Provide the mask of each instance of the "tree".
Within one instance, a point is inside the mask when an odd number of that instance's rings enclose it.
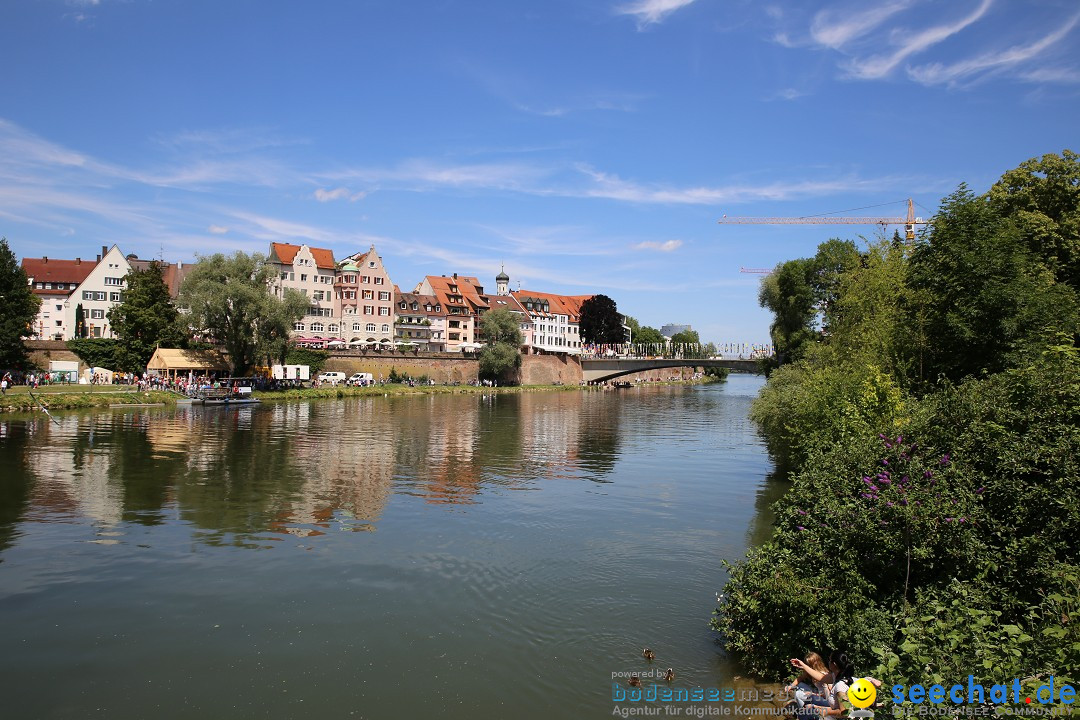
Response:
[[[82,302],[76,305],[75,314],[75,324],[74,337],[80,339],[85,337],[86,333],[85,311]]]
[[[658,329],[648,326],[643,326],[636,331],[632,337],[632,342],[636,344],[662,344],[666,341]]]
[[[626,341],[626,333],[622,325],[622,318],[617,309],[615,301],[604,295],[600,294],[592,297],[582,303],[579,324],[582,342],[596,344],[618,344]]]
[[[1080,291],[1080,155],[1066,149],[1061,155],[1048,154],[1022,162],[1017,168],[1007,171],[987,193],[988,203],[1002,215],[1009,217],[1018,228],[1030,250],[1040,257],[1056,275],[1059,280]]]
[[[516,348],[521,346],[523,340],[520,325],[521,321],[517,315],[504,308],[500,308],[486,313],[480,318],[480,337],[490,344],[500,342],[506,343]]]
[[[187,338],[179,323],[179,314],[170,297],[168,288],[163,278],[161,264],[154,260],[146,269],[130,271],[126,277],[127,284],[122,303],[110,309],[108,315],[113,331],[119,340],[117,369],[130,372],[142,372],[157,347],[181,347],[186,345]]]
[[[480,321],[480,335],[488,344],[479,352],[479,373],[482,378],[489,379],[504,378],[509,371],[521,365],[520,347],[523,340],[518,316],[506,309],[501,308],[484,313]]]
[[[1056,272],[1028,245],[1028,239],[1013,218],[1000,215],[997,204],[975,195],[963,185],[943,201],[928,241],[917,247],[910,262],[907,282],[920,302],[906,309],[913,325],[918,313],[924,326],[927,347],[925,376],[934,380],[940,373],[953,380],[986,372],[998,372],[1013,364],[1023,351],[1055,342],[1059,331],[1071,337],[1080,330],[1080,305],[1075,288],[1056,280]]]
[[[699,332],[689,329],[688,329],[675,334],[671,338],[672,344],[700,344]]]
[[[0,238],[0,369],[11,368],[22,369],[28,366],[29,362],[23,339],[31,334],[30,329],[37,315],[40,301],[31,291],[26,273],[18,264],[5,238]]]
[[[196,329],[224,347],[228,353],[233,374],[242,374],[252,367],[259,357],[269,357],[268,353],[279,351],[284,356],[288,332],[294,322],[305,314],[308,304],[307,298],[296,290],[286,289],[281,299],[269,293],[269,283],[273,276],[273,270],[263,255],[238,252],[229,257],[219,254],[200,258],[185,281],[179,297],[179,305],[190,310],[189,323]]]

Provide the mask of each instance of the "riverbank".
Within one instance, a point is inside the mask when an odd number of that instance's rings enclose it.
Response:
[[[11,389],[0,398],[0,412],[22,412],[40,410],[42,406],[51,411],[105,408],[117,405],[149,405],[153,404],[174,405],[184,400],[184,396],[170,391],[139,391],[133,386],[102,386],[89,389],[85,386],[53,386],[40,388],[31,392],[28,388],[20,386]],[[339,387],[300,388],[277,391],[255,391],[253,396],[265,402],[375,396],[409,396],[459,394],[496,394],[563,391],[604,391],[603,386],[587,385],[538,385],[489,387],[468,385],[427,385],[383,384],[366,387]],[[711,377],[692,381],[655,382],[639,385],[643,387],[702,384],[717,381]]]

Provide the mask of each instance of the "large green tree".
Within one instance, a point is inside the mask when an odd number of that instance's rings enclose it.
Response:
[[[579,326],[582,342],[600,344],[616,344],[626,342],[626,333],[622,325],[622,316],[618,311],[615,301],[606,295],[599,294],[592,297],[582,303],[579,322]]]
[[[293,323],[303,316],[308,306],[308,299],[296,290],[286,288],[281,299],[272,295],[269,288],[274,272],[264,255],[238,252],[230,256],[219,254],[201,258],[183,283],[178,304],[191,312],[187,320],[197,332],[222,345],[228,353],[233,374],[243,374],[261,359],[282,359],[286,351],[288,334]]]
[[[489,379],[506,378],[508,373],[521,364],[520,349],[523,339],[520,329],[521,318],[503,307],[485,313],[480,320],[479,336],[487,343],[479,352],[479,373],[482,378]]]
[[[1003,216],[997,203],[988,202],[985,196],[975,196],[965,185],[945,199],[935,219],[929,240],[917,247],[911,260],[907,279],[916,301],[908,309],[913,325],[918,314],[925,333],[927,349],[924,375],[931,381],[942,375],[954,380],[984,372],[997,372],[1011,365],[1025,350],[1056,341],[1058,332],[1073,338],[1080,327],[1080,306],[1075,288],[1057,279],[1053,258],[1032,251],[1029,237],[1014,216]]]
[[[636,344],[661,344],[665,342],[664,337],[659,330],[650,326],[642,326],[634,334],[631,341]]]
[[[31,334],[31,326],[36,317],[41,301],[31,292],[25,271],[20,267],[5,238],[0,238],[0,369],[25,369],[28,365],[28,358],[23,339]]]
[[[109,310],[108,317],[114,333],[119,341],[117,357],[118,369],[131,372],[142,372],[157,347],[182,347],[186,345],[187,337],[180,323],[179,314],[170,297],[169,291],[163,277],[161,264],[154,260],[146,269],[130,271],[126,277],[127,286],[123,295],[123,302]]]

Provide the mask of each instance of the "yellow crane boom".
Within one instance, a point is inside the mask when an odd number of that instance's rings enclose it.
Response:
[[[904,225],[906,239],[910,242],[915,240],[915,226],[929,224],[926,220],[915,216],[913,200],[908,199],[908,211],[906,217],[849,217],[827,216],[793,217],[733,217],[723,216],[717,223],[722,224],[862,224],[866,225],[870,224],[883,226],[894,225]]]

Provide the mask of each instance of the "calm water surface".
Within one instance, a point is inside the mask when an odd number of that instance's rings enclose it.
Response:
[[[746,415],[763,379],[733,374],[726,384],[595,393],[566,392],[359,399],[238,408],[145,408],[59,416],[59,426],[39,418],[0,418],[0,650],[5,718],[498,718],[611,717],[611,673],[649,669],[640,649],[649,645],[658,655],[655,667],[674,667],[678,686],[724,686],[737,671],[722,657],[707,624],[724,577],[720,559],[741,557],[751,537],[768,523],[763,511],[775,494],[766,453]]]

